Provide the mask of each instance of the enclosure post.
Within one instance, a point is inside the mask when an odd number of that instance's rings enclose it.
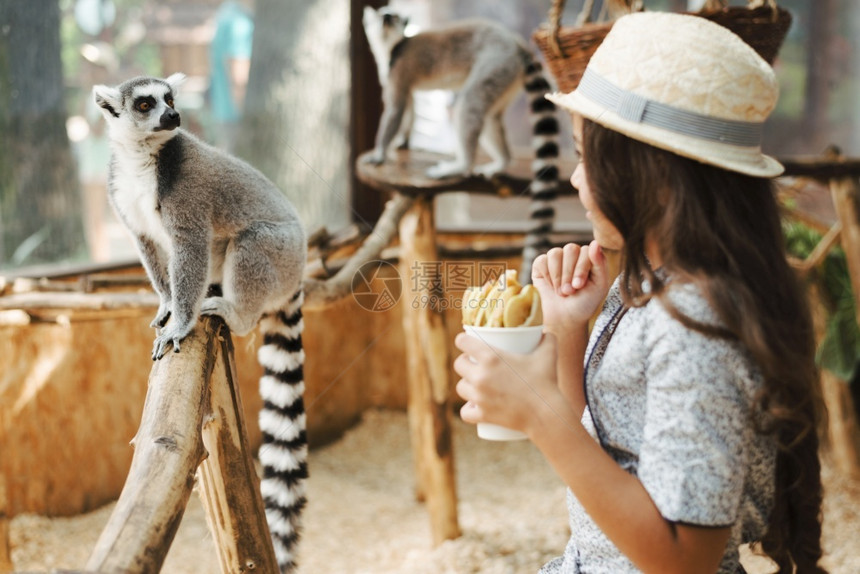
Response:
[[[820,375],[823,399],[827,409],[827,440],[835,465],[839,471],[847,476],[860,477],[860,429],[856,419],[850,387],[842,380],[823,368]]]
[[[860,188],[856,177],[846,177],[844,178],[831,180],[830,185],[833,203],[842,228],[841,235],[841,241],[845,254],[854,297],[858,324],[860,324]]]
[[[401,276],[407,283],[403,320],[408,364],[408,413],[412,438],[412,448],[419,484],[419,496],[426,500],[435,544],[458,537],[460,533],[458,522],[451,427],[452,405],[450,397],[448,336],[442,307],[441,278],[435,273],[438,257],[432,199],[418,198],[400,221],[401,254],[400,259]]]
[[[87,571],[111,573],[138,574],[159,572],[177,530],[193,486],[197,467],[201,468],[203,501],[223,572],[244,572],[253,569],[267,574],[278,571],[267,527],[257,478],[248,444],[234,370],[233,349],[229,331],[220,318],[202,317],[191,335],[183,340],[180,354],[170,352],[153,365],[140,427],[134,441],[135,451],[127,480],[116,506],[86,566]]]
[[[208,384],[215,360],[215,353],[220,347],[215,343],[221,322],[203,318],[188,339],[183,340],[181,353],[170,352],[154,364],[151,373],[140,426],[132,443],[135,449],[129,474],[119,499],[86,565],[86,571],[121,572],[130,574],[159,572],[177,530],[193,486],[196,468],[205,455],[200,434],[201,423],[208,408]]]
[[[9,531],[7,511],[7,496],[5,484],[5,476],[0,473],[0,574],[13,571],[9,542]]]
[[[210,388],[210,412],[202,424],[202,439],[209,456],[199,465],[200,496],[206,511],[207,521],[215,542],[222,574],[252,571],[265,573],[279,572],[271,542],[259,485],[247,436],[241,399],[237,385],[232,341],[228,334],[220,340],[220,350],[212,374]]]
[[[828,410],[830,442],[837,467],[847,475],[860,476],[860,426],[857,421],[856,410],[849,387],[842,381],[838,380],[827,372],[822,372],[822,384],[824,399]],[[833,203],[841,228],[841,243],[845,253],[849,276],[854,298],[856,314],[855,319],[860,326],[860,188],[856,177],[845,177],[831,180],[830,185]]]

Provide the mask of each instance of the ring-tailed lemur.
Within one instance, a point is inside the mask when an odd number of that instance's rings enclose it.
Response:
[[[415,90],[442,89],[458,90],[454,119],[457,142],[455,160],[441,162],[427,170],[428,177],[439,178],[474,173],[489,177],[506,169],[511,158],[504,131],[503,116],[506,108],[524,86],[528,95],[535,157],[532,166],[530,225],[526,235],[521,278],[530,282],[531,261],[550,246],[549,238],[555,215],[554,203],[558,193],[558,125],[555,106],[544,97],[550,88],[539,63],[518,35],[497,23],[484,20],[469,20],[410,36],[404,35],[408,20],[387,8],[364,8],[363,22],[367,38],[376,62],[383,93],[384,108],[377,134],[375,148],[366,161],[379,164],[385,162],[387,149],[396,140],[407,140],[413,116],[412,95]],[[474,166],[476,148],[479,142],[493,160],[488,165]]]
[[[257,357],[265,370],[259,388],[265,403],[259,420],[263,436],[260,458],[264,471],[261,487],[276,555],[282,572],[292,571],[301,512],[305,504],[304,481],[307,475],[307,446],[303,397],[302,282],[307,250],[304,227],[292,205],[275,185],[250,165],[207,144],[179,128],[180,116],[174,107],[174,97],[185,76],[176,73],[165,80],[148,77],[133,78],[116,87],[94,86],[92,95],[107,121],[112,154],[109,172],[109,199],[118,216],[135,237],[143,263],[161,302],[152,326],[158,328],[152,359],[160,359],[171,345],[179,353],[181,341],[191,332],[200,314],[221,316],[233,332],[246,335],[259,322],[264,340]],[[216,296],[209,288],[214,285],[221,286]]]

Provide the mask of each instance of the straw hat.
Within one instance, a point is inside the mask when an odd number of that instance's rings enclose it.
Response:
[[[554,103],[632,138],[695,160],[752,176],[773,177],[783,172],[780,162],[761,153],[761,135],[763,123],[775,106],[778,96],[778,86],[773,69],[739,37],[725,28],[701,17],[663,12],[641,12],[620,17],[591,59],[577,89],[569,94],[558,93],[546,96]]]

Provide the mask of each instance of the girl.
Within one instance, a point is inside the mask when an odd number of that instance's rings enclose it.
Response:
[[[536,259],[531,277],[542,296],[546,335],[535,353],[527,356],[502,353],[471,337],[458,335],[457,392],[466,402],[460,414],[467,422],[491,422],[525,432],[568,486],[568,506],[572,534],[563,556],[547,564],[541,573],[743,572],[737,546],[754,541],[778,563],[781,572],[819,573],[821,488],[816,433],[817,399],[813,333],[805,297],[786,259],[772,180],[783,167],[760,151],[761,126],[778,98],[773,70],[735,34],[702,18],[666,13],[639,13],[620,18],[591,60],[576,92],[549,98],[571,112],[580,162],[571,179],[594,227],[594,241],[586,247],[569,244]],[[611,286],[603,249],[620,251],[621,273]],[[603,302],[603,308],[588,339],[587,322]]]

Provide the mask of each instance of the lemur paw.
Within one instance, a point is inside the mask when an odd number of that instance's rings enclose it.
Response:
[[[163,328],[167,323],[169,319],[171,314],[170,307],[170,303],[162,303],[159,308],[155,317],[151,323],[150,322],[150,327],[155,328]]]
[[[256,319],[241,313],[233,303],[221,297],[211,297],[203,300],[201,307],[201,315],[218,316],[224,320],[232,332],[240,336],[245,335],[251,331],[256,324]]]
[[[200,315],[219,316],[229,325],[234,311],[232,304],[222,297],[210,297],[203,300],[200,311]]]
[[[443,161],[427,169],[426,174],[429,178],[436,179],[442,179],[457,176],[467,175],[469,171],[467,166],[460,162],[454,161]]]
[[[155,339],[152,354],[152,360],[160,360],[166,353],[169,347],[172,346],[175,353],[180,352],[180,342],[188,336],[193,328],[193,325],[184,326],[170,325],[159,333]]]
[[[503,172],[507,168],[507,163],[497,162],[493,162],[478,166],[474,169],[474,173],[487,179],[491,179],[498,174]]]
[[[362,158],[362,163],[373,165],[382,165],[385,161],[385,151],[375,151],[368,155],[367,155]]]

